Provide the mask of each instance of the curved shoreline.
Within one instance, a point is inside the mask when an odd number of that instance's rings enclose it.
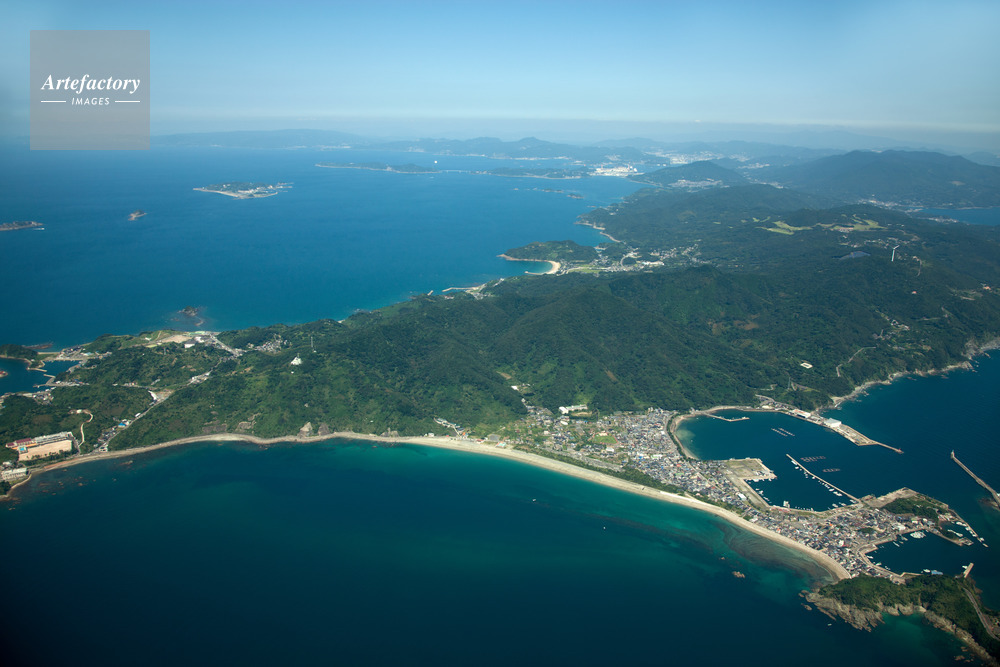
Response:
[[[249,435],[227,433],[187,437],[143,447],[90,454],[51,464],[36,470],[32,475],[97,460],[121,458],[165,448],[202,442],[245,442],[259,445],[316,443],[333,440],[356,440],[390,444],[413,444],[494,456],[505,458],[628,492],[706,512],[742,529],[794,550],[809,558],[824,570],[835,581],[852,578],[846,569],[829,556],[784,536],[756,525],[729,511],[699,500],[670,493],[523,451],[487,445],[474,441],[443,437],[391,437],[349,432],[334,432],[326,435],[265,438]],[[862,384],[845,397],[836,397],[816,412],[836,408],[845,401],[856,399],[873,386],[890,384],[897,379],[911,375],[929,376],[972,367],[969,360],[940,369],[897,373],[884,380],[875,380]],[[763,408],[747,406],[716,406],[677,415],[670,421],[668,432],[684,456],[701,460],[684,446],[676,434],[677,429],[684,420],[729,409],[753,412],[775,412]],[[973,349],[969,359],[994,349],[1000,349],[1000,338]],[[559,263],[549,260],[518,260],[500,255],[506,259],[516,261],[550,261],[555,272]],[[13,485],[11,492],[30,478]],[[0,501],[10,497],[10,493]]]
[[[756,525],[729,511],[703,501],[663,491],[559,461],[519,450],[449,437],[391,437],[345,432],[334,432],[327,435],[302,437],[298,436],[265,438],[250,435],[222,434],[187,437],[144,447],[86,455],[48,465],[38,470],[32,475],[77,465],[92,461],[123,458],[152,451],[196,443],[227,442],[245,442],[258,445],[293,444],[308,444],[336,440],[351,440],[400,445],[409,444],[479,454],[512,460],[638,495],[708,513],[740,529],[747,531],[793,550],[813,561],[835,581],[850,578],[850,574],[838,563],[828,556],[784,536]]]
[[[550,269],[544,272],[538,273],[525,271],[525,273],[529,275],[545,275],[556,274],[561,268],[561,263],[554,260],[528,259],[522,259],[509,256],[505,254],[500,254],[498,257],[508,261],[527,262],[541,262],[550,264]]]

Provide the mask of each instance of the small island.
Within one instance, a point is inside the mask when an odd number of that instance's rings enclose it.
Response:
[[[14,231],[24,229],[37,228],[41,228],[42,224],[36,221],[14,221],[7,223],[0,223],[0,231]]]
[[[179,322],[185,322],[188,326],[195,327],[201,327],[205,322],[203,315],[203,308],[189,305],[178,311],[173,319]]]
[[[385,163],[373,162],[347,163],[321,162],[323,163],[315,163],[317,167],[329,168],[369,170],[411,174],[435,173],[439,173],[438,168],[422,166],[410,163],[402,165],[390,165]]]
[[[128,217],[128,221],[134,221],[141,217],[145,216],[147,212],[137,209],[130,213]]]
[[[239,199],[247,199],[268,197],[276,195],[283,189],[291,188],[291,184],[285,183],[271,184],[251,182],[228,182],[230,183],[215,184],[193,189],[197,191],[216,193]]]

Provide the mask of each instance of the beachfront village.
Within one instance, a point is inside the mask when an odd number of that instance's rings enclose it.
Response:
[[[656,409],[641,413],[618,413],[608,416],[595,416],[586,405],[563,406],[556,412],[526,404],[528,416],[481,441],[475,446],[522,450],[629,480],[656,492],[690,497],[719,507],[760,528],[827,555],[850,575],[868,574],[902,582],[905,573],[893,572],[872,560],[872,552],[885,543],[933,535],[960,544],[971,544],[971,538],[981,540],[970,526],[945,505],[904,488],[882,497],[854,497],[808,470],[809,460],[791,462],[804,476],[811,477],[838,498],[834,507],[823,511],[771,504],[754,485],[776,477],[760,459],[700,460],[685,449],[675,433],[678,422],[690,414]],[[89,420],[80,427],[80,437],[68,432],[14,441],[6,446],[18,452],[18,464],[4,463],[3,482],[10,485],[23,480],[35,466],[81,452],[107,455],[109,441],[170,395],[171,390],[146,387],[152,399],[143,412],[126,416],[102,433],[87,428]],[[761,405],[751,409],[782,413],[828,428],[858,445],[880,445],[843,424],[761,397]],[[229,347],[210,332],[159,332],[148,336],[147,344],[177,343],[186,349],[197,345],[215,349],[224,356],[239,357],[244,351]],[[460,425],[438,418],[449,439],[473,444]],[[55,386],[75,384],[76,380],[50,380],[47,387],[31,395],[35,401],[46,402]],[[79,347],[62,351],[55,359],[79,362],[91,357]],[[263,351],[277,352],[284,342],[277,339],[258,346]],[[207,371],[189,378],[188,384],[202,383],[211,372]],[[317,436],[310,431],[298,434],[310,440],[326,435],[321,431]],[[714,418],[731,420],[708,411]],[[290,364],[302,363],[298,356]]]
[[[640,471],[659,492],[692,496],[726,509],[749,522],[829,556],[853,576],[865,574],[903,582],[905,573],[896,573],[873,561],[870,554],[882,544],[907,539],[919,539],[930,533],[959,544],[971,544],[971,539],[948,528],[959,527],[981,540],[962,518],[944,505],[905,488],[881,497],[854,498],[816,476],[816,480],[845,501],[830,509],[819,511],[772,505],[750,484],[776,478],[760,459],[698,460],[684,451],[674,432],[678,420],[688,414],[652,409],[642,414],[619,414],[594,420],[585,418],[587,406],[564,406],[558,415],[543,408],[530,407],[530,416],[513,426],[498,438],[498,446],[523,448],[536,453],[574,461],[585,466],[628,478],[629,469]],[[766,407],[821,424],[820,418],[771,404]],[[804,475],[815,477],[803,463],[793,461]],[[838,423],[823,423],[834,431],[843,427]],[[934,512],[920,511],[920,507],[934,506]]]

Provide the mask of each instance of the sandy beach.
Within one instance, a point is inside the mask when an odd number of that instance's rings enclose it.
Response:
[[[249,435],[223,434],[183,438],[146,447],[86,455],[46,466],[32,474],[64,468],[96,460],[122,458],[160,449],[200,442],[244,442],[260,445],[317,443],[332,440],[358,440],[389,444],[412,444],[472,453],[519,461],[523,463],[639,495],[709,513],[740,528],[795,550],[813,560],[835,580],[850,578],[850,574],[829,556],[772,531],[765,529],[721,508],[699,500],[663,491],[552,459],[506,447],[451,437],[389,437],[343,432],[335,432],[323,436],[264,438]]]
[[[508,261],[520,261],[541,262],[550,264],[550,269],[546,271],[538,273],[532,272],[525,272],[531,275],[549,275],[558,273],[562,266],[560,262],[554,260],[522,259],[511,257],[505,254],[502,254],[497,256]]]

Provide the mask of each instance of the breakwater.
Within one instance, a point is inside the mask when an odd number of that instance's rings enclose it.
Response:
[[[998,509],[1000,509],[1000,495],[990,486],[973,472],[956,457],[954,450],[951,450],[951,458],[969,475],[981,486],[989,492]]]

